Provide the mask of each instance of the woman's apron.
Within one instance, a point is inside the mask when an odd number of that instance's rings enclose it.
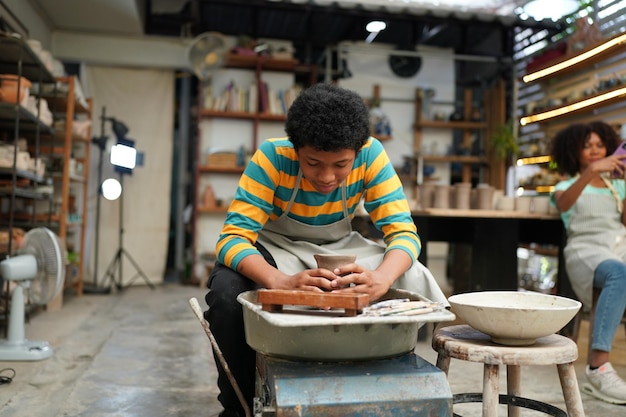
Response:
[[[318,253],[339,254],[357,254],[356,263],[370,270],[374,270],[382,263],[385,247],[365,238],[357,232],[353,231],[348,213],[345,180],[342,186],[342,201],[344,218],[332,224],[320,226],[308,225],[287,216],[295,200],[302,178],[302,172],[300,171],[286,210],[279,218],[272,222],[267,222],[264,227],[259,233],[258,242],[264,246],[273,257],[279,270],[289,275],[293,275],[304,270],[318,268],[313,255]],[[392,287],[417,293],[433,301],[441,302],[448,306],[447,300],[430,271],[417,260],[401,277],[396,280]]]
[[[567,242],[564,252],[565,265],[573,289],[580,301],[588,308],[592,306],[592,298],[594,271],[601,262],[611,259],[626,261],[626,229],[621,221],[621,215],[616,209],[616,202],[613,196],[583,193],[578,198],[570,218]]]

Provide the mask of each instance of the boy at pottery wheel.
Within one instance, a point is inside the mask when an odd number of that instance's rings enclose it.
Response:
[[[236,299],[239,293],[260,288],[367,293],[373,301],[383,296],[392,286],[416,292],[434,301],[448,304],[447,300],[429,271],[417,259],[422,246],[401,183],[381,143],[370,135],[368,108],[355,92],[327,84],[317,84],[303,91],[289,110],[286,125],[287,137],[270,139],[261,144],[243,173],[217,243],[216,251],[218,259],[209,279],[206,300],[209,308],[204,315],[251,410],[255,386],[255,352],[246,344],[241,306]],[[244,416],[243,409],[220,363],[217,359],[219,400],[224,407],[221,417]],[[375,227],[382,232],[385,245],[376,244],[352,230],[351,223],[361,199]],[[332,271],[316,268],[315,253],[357,254],[357,261]]]

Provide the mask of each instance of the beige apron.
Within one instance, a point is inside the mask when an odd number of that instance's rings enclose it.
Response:
[[[374,270],[381,264],[385,251],[385,247],[365,238],[357,232],[353,231],[347,208],[346,187],[345,180],[342,186],[342,201],[344,218],[332,224],[321,226],[308,225],[287,216],[295,200],[302,178],[302,172],[300,171],[288,205],[283,214],[274,221],[266,223],[264,227],[259,233],[258,241],[268,250],[275,260],[278,269],[287,274],[292,275],[307,269],[312,269],[318,267],[313,255],[318,253],[341,254],[357,254],[356,263],[370,270]],[[400,277],[394,282],[393,287],[403,289],[417,293],[433,301],[441,302],[448,306],[447,300],[430,271],[426,267],[416,260],[412,266]]]
[[[573,209],[568,230],[568,236],[564,254],[566,269],[573,289],[579,299],[588,309],[591,305],[594,271],[602,261],[610,259],[620,260],[626,263],[626,228],[621,221],[621,214],[617,211],[614,197],[606,195],[590,194],[583,193],[579,197]]]

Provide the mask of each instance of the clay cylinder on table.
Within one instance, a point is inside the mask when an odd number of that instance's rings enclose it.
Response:
[[[550,210],[550,202],[549,197],[544,197],[538,196],[532,198],[532,212],[538,214],[548,214]]]
[[[493,203],[494,187],[490,186],[486,184],[479,184],[477,187],[477,208],[481,210],[493,210]]]
[[[425,183],[420,186],[420,191],[418,205],[423,209],[428,209],[433,207],[434,200],[435,184],[429,183]]]
[[[531,198],[527,197],[517,197],[515,198],[514,207],[515,211],[524,212],[530,212],[531,210],[531,202],[532,202]]]
[[[439,184],[441,185],[436,185],[435,189],[434,204],[434,208],[448,209],[450,206],[450,185],[443,185]]]
[[[471,183],[458,183],[454,185],[455,195],[454,199],[455,203],[455,207],[458,209],[470,209]]]

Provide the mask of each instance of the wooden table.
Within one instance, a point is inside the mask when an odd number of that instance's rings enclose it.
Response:
[[[471,258],[468,282],[459,283],[455,282],[454,293],[484,290],[514,290],[518,289],[517,250],[521,243],[555,244],[559,249],[559,264],[562,265],[562,250],[566,237],[562,222],[558,215],[542,215],[524,212],[512,211],[444,209],[413,210],[412,215],[423,244],[420,260],[423,264],[427,264],[428,242],[438,241],[467,244],[471,245]],[[563,280],[564,268],[559,268],[559,285]]]

